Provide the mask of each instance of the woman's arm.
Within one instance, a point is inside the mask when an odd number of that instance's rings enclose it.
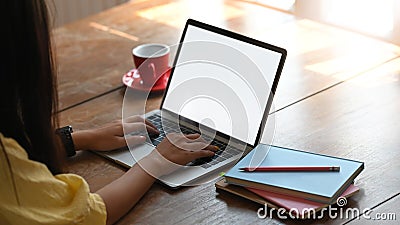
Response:
[[[136,164],[123,175],[119,178],[101,189],[97,192],[102,198],[106,206],[107,216],[107,224],[113,224],[130,210],[140,199],[144,195],[154,182],[155,178],[148,174],[137,164]]]
[[[152,153],[145,157],[137,163],[126,173],[118,179],[109,184],[97,192],[102,198],[105,203],[107,212],[107,224],[112,224],[128,212],[140,199],[144,195],[154,182],[156,178],[158,178],[175,170],[195,159],[205,157],[211,157],[217,149],[215,146],[210,146],[205,143],[203,139],[197,134],[183,136],[178,134],[171,134],[160,143]]]
[[[217,148],[214,146],[210,146],[201,138],[199,134],[186,135],[174,134],[169,134],[156,148],[153,152],[141,160],[125,173],[124,175],[97,191],[103,200],[106,206],[107,216],[107,224],[113,224],[133,207],[147,191],[157,178],[169,173],[194,160],[194,159],[213,156]],[[152,134],[160,133],[152,124],[140,117],[136,116],[128,118],[123,126],[121,121],[117,121],[107,124],[102,127],[90,130],[76,131],[72,135],[76,150],[97,150],[101,151],[117,149],[126,146],[127,141],[130,143],[140,144],[145,141],[145,136],[130,136],[124,137],[123,127],[127,133],[146,131]],[[124,140],[128,137],[130,140]]]

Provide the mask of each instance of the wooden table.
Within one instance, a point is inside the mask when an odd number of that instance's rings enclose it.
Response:
[[[348,201],[347,207],[369,208],[373,210],[372,216],[379,212],[396,212],[399,218],[400,186],[400,149],[400,47],[360,35],[304,19],[248,1],[200,1],[138,0],[121,5],[101,13],[64,26],[54,31],[59,67],[59,89],[61,125],[71,124],[75,129],[92,128],[121,117],[122,104],[125,88],[121,81],[121,76],[133,66],[131,48],[142,43],[158,42],[174,45],[178,42],[185,21],[189,17],[229,29],[287,49],[288,57],[274,101],[273,115],[276,119],[276,131],[272,144],[358,160],[365,162],[365,169],[356,181],[362,191]],[[319,220],[298,221],[293,219],[283,220],[274,215],[270,218],[261,219],[256,216],[259,205],[226,193],[216,193],[213,183],[192,187],[188,187],[172,191],[156,183],[145,196],[118,224],[291,224],[299,223],[306,224],[357,224],[372,222],[362,216],[330,220],[327,216]],[[92,192],[97,190],[123,174],[125,169],[90,152],[81,152],[68,163],[68,170],[84,177],[90,185]],[[159,94],[148,99],[146,110],[152,110],[159,106],[161,99]],[[387,224],[396,224],[393,220]]]

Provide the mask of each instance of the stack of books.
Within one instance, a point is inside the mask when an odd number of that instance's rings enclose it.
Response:
[[[310,218],[322,209],[336,203],[339,199],[347,198],[357,193],[360,189],[353,184],[354,179],[360,174],[364,167],[364,163],[357,161],[325,155],[267,145],[260,144],[244,157],[232,168],[225,174],[223,179],[215,184],[217,190],[224,190],[259,203],[267,205],[273,208],[283,208],[287,214],[290,212],[292,216],[295,214],[296,218]]]

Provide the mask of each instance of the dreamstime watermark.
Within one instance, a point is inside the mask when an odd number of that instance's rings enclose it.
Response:
[[[275,214],[280,219],[321,219],[325,216],[327,216],[331,219],[352,219],[354,218],[359,219],[363,218],[367,220],[375,220],[379,221],[388,220],[397,220],[397,212],[387,212],[373,213],[373,209],[369,208],[360,209],[358,208],[343,208],[347,203],[347,199],[344,197],[339,197],[336,202],[336,205],[330,205],[317,211],[315,208],[304,208],[300,210],[296,208],[287,209],[285,208],[276,208],[270,207],[266,204],[262,207],[257,210],[257,217],[263,219],[268,218],[272,218]]]

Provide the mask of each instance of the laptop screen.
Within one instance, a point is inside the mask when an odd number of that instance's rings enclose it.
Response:
[[[214,27],[208,28],[194,25],[189,22],[186,27],[175,60],[174,67],[163,102],[162,108],[211,128],[224,134],[254,146],[259,138],[262,121],[265,116],[267,105],[273,86],[280,74],[286,53],[279,52],[280,48],[256,41],[237,34]]]

